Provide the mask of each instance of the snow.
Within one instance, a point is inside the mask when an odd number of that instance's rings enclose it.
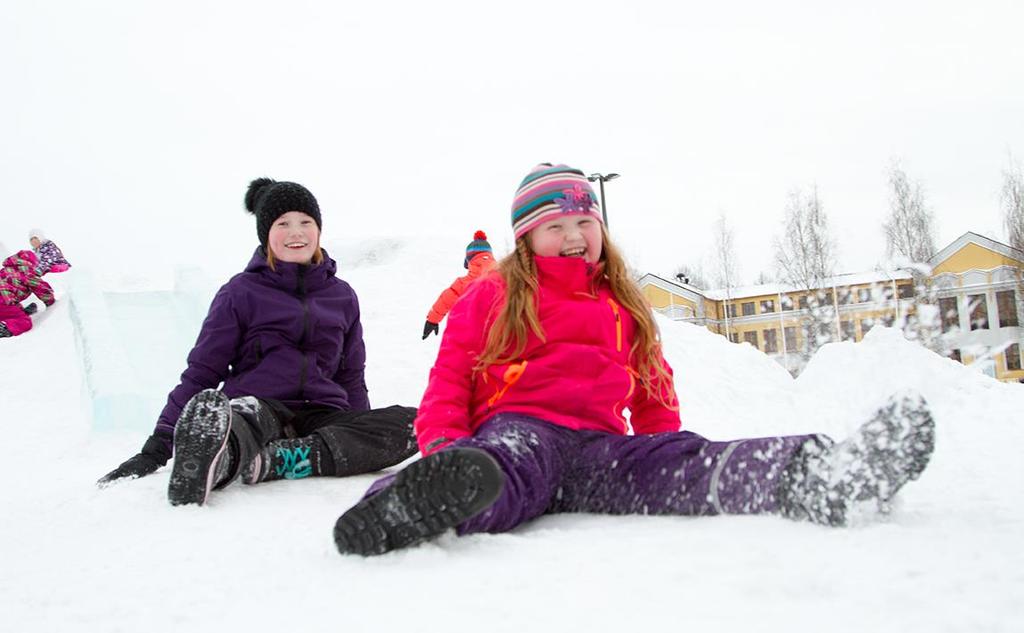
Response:
[[[840,530],[766,516],[680,517],[549,516],[504,535],[445,536],[435,542],[372,559],[339,556],[330,537],[334,521],[378,476],[273,482],[251,487],[235,483],[201,507],[171,507],[166,500],[168,466],[151,476],[99,490],[93,482],[141,447],[183,362],[202,316],[158,321],[160,312],[188,308],[225,279],[210,273],[211,286],[192,275],[110,281],[78,268],[64,276],[50,275],[59,300],[26,335],[0,341],[6,372],[0,387],[0,417],[5,423],[0,551],[0,631],[207,631],[220,630],[384,631],[395,630],[512,631],[734,630],[744,627],[765,631],[1016,631],[1024,628],[1019,599],[1024,587],[1022,483],[1024,385],[1003,384],[904,340],[893,330],[874,328],[863,342],[826,345],[795,381],[774,362],[746,344],[732,345],[696,326],[660,319],[667,357],[675,370],[685,427],[714,439],[820,431],[842,438],[895,390],[918,389],[931,403],[937,424],[937,451],[922,478],[903,489],[892,515]],[[374,404],[417,404],[439,339],[420,340],[425,313],[439,292],[462,271],[463,230],[457,236],[338,241],[327,245],[343,276],[359,292],[369,355],[367,378]],[[124,404],[120,412],[95,406],[104,395]],[[149,373],[173,376],[154,394]],[[76,316],[74,309],[91,294],[94,312]],[[158,349],[165,337],[180,347],[172,356]],[[132,369],[121,376],[112,360],[119,358]]]

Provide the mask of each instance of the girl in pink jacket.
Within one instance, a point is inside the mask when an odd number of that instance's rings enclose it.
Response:
[[[934,423],[923,401],[917,395],[894,399],[848,439],[838,444],[821,434],[714,442],[680,428],[679,406],[671,369],[663,358],[654,317],[602,223],[599,205],[583,172],[564,165],[540,164],[525,177],[516,194],[511,213],[517,249],[499,263],[498,270],[471,286],[453,309],[414,424],[423,459],[373,484],[364,499],[337,519],[334,539],[340,553],[379,554],[433,537],[455,526],[459,534],[506,531],[546,513],[571,512],[696,515],[773,513],[830,525],[844,525],[855,501],[885,510],[894,492],[923,471],[933,449]]]

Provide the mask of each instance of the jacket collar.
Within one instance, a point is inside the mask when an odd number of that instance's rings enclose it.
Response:
[[[578,293],[591,294],[595,292],[599,282],[599,266],[585,262],[582,258],[570,257],[544,257],[535,255],[534,259],[538,273],[538,280],[541,288],[554,290],[570,294]]]
[[[324,287],[331,278],[335,276],[337,266],[335,261],[323,249],[324,261],[319,264],[300,264],[277,261],[273,270],[268,266],[265,248],[259,245],[255,250],[253,255],[244,272],[256,273],[266,280],[283,289],[291,291],[301,288],[305,291],[311,291]]]

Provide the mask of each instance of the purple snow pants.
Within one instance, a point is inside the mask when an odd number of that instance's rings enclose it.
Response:
[[[458,526],[458,533],[503,532],[546,513],[577,512],[618,514],[704,515],[773,513],[777,508],[776,490],[781,472],[795,452],[808,441],[829,441],[817,435],[774,437],[714,442],[690,432],[673,432],[648,435],[622,436],[593,431],[577,431],[520,414],[503,413],[485,422],[472,437],[462,438],[441,450],[467,446],[485,450],[499,463],[506,477],[502,494],[489,509]],[[390,484],[394,474],[375,482],[366,493],[368,497]]]

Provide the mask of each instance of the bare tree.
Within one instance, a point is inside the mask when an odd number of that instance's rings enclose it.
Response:
[[[699,263],[697,264],[682,264],[675,269],[674,276],[675,279],[684,283],[703,289],[709,288],[703,266]]]
[[[761,285],[773,283],[775,280],[775,276],[765,271],[760,271],[754,281],[754,285]]]
[[[725,290],[726,298],[724,313],[724,317],[726,329],[725,333],[726,339],[730,338],[730,322],[729,307],[732,302],[732,290],[737,284],[737,263],[734,244],[734,231],[728,222],[725,212],[720,212],[714,226],[714,249],[715,264],[714,268],[716,285]]]
[[[887,221],[882,224],[886,239],[888,257],[901,256],[913,263],[927,262],[935,253],[934,222],[933,215],[926,206],[924,196],[920,183],[911,183],[899,165],[894,163],[889,172],[890,202],[890,213]]]
[[[1004,224],[1007,232],[1009,244],[1016,249],[1024,250],[1024,176],[1019,165],[1013,163],[1011,157],[1011,165],[1004,173],[1004,182],[1002,192],[1002,199],[1004,214]]]
[[[835,321],[834,298],[824,289],[827,281],[833,276],[837,248],[830,229],[827,216],[823,208],[815,186],[806,196],[798,190],[791,193],[785,212],[783,237],[775,239],[775,258],[779,279],[805,293],[807,297],[807,306],[803,326],[806,344],[801,354],[805,360],[821,345],[832,340]]]
[[[783,237],[775,239],[775,260],[779,277],[791,285],[806,291],[823,287],[825,280],[833,275],[836,246],[831,234],[826,213],[823,208],[816,187],[806,197],[799,191],[792,192],[785,212]]]

